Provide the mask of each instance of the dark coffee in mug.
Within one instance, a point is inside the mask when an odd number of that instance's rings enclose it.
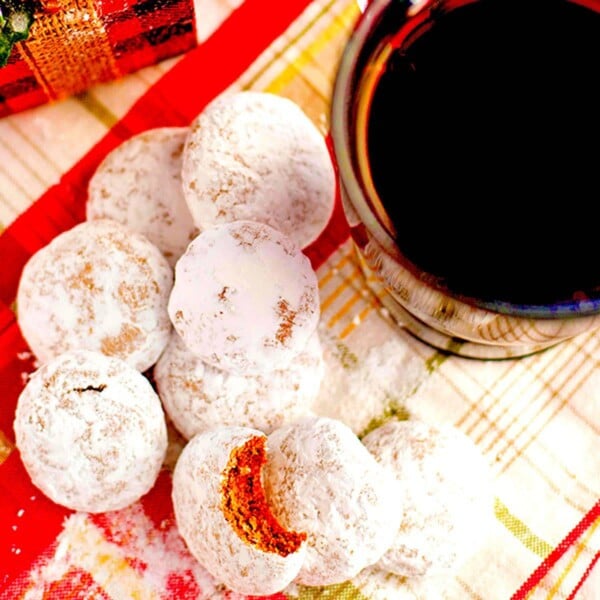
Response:
[[[399,0],[377,26],[363,53],[366,67],[360,87],[362,100],[357,121],[358,157],[362,174],[379,199],[374,208],[396,244],[405,266],[427,282],[468,302],[530,306],[558,304],[600,296],[600,228],[596,208],[600,199],[600,3],[595,0],[464,0],[429,2],[425,11]]]

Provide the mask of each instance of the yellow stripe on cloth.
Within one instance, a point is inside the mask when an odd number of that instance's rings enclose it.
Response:
[[[331,24],[320,33],[308,47],[304,49],[298,58],[284,68],[262,89],[266,92],[278,93],[297,76],[301,69],[314,59],[314,53],[326,47],[334,35],[338,33],[346,38],[352,22],[358,15],[358,7],[356,2],[350,2],[342,12],[331,19]],[[280,60],[286,50],[295,47],[299,40],[312,30],[317,22],[325,16],[337,4],[334,0],[321,9],[316,16],[311,19],[284,47],[275,54],[274,59],[270,64]],[[269,67],[265,65],[247,81],[244,87],[249,88],[253,87]]]
[[[356,303],[363,297],[358,293],[354,293],[349,299],[345,301],[341,308],[328,320],[327,325],[330,329],[332,327],[345,316]]]
[[[329,586],[311,587],[301,587],[299,590],[298,600],[369,600],[356,586],[349,582]]]
[[[349,281],[348,278],[338,285],[336,289],[331,292],[329,296],[323,299],[321,303],[321,313],[325,312],[342,294],[344,292],[348,290],[350,286],[348,284]],[[355,278],[354,274],[350,279],[350,280]]]
[[[110,129],[119,122],[119,118],[114,114],[101,102],[93,95],[88,92],[84,92],[76,96],[76,99],[80,102],[82,106],[108,129]]]
[[[339,335],[340,339],[344,339],[362,322],[371,311],[377,308],[375,305],[368,305],[360,311],[356,317],[356,321],[352,321],[341,331]]]
[[[544,559],[552,550],[552,546],[532,532],[525,523],[512,514],[506,506],[496,497],[494,506],[496,519],[516,538],[529,550]]]
[[[350,255],[345,254],[338,263],[329,267],[327,273],[323,275],[319,282],[319,288],[321,289],[335,276],[339,274],[339,270],[346,264],[350,261]]]
[[[359,17],[360,11],[356,2],[351,2],[315,39],[307,48],[303,50],[299,56],[276,77],[271,82],[265,91],[273,93],[280,93],[306,65],[310,63],[314,56],[329,44],[334,37],[338,35],[346,35],[350,24]],[[331,4],[323,9],[323,13],[329,9]]]

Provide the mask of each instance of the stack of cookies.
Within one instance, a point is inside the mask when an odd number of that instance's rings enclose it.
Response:
[[[485,465],[473,446],[424,425],[410,424],[408,432],[380,429],[361,442],[346,424],[311,413],[325,372],[318,332],[320,305],[317,275],[303,250],[320,236],[332,215],[335,196],[335,173],[324,137],[296,104],[282,97],[258,92],[227,92],[210,103],[188,128],[158,128],[133,137],[108,154],[90,181],[85,222],[62,234],[33,256],[24,268],[18,292],[18,323],[40,365],[19,397],[15,421],[16,444],[32,481],[55,502],[78,511],[97,512],[120,509],[136,501],[153,486],[166,455],[168,421],[187,441],[173,474],[173,501],[178,528],[193,555],[220,581],[239,594],[275,594],[293,581],[312,586],[344,582],[372,564],[405,576],[421,576],[437,569],[454,569],[475,545],[476,537],[463,544],[474,523],[480,538],[492,505]],[[467,465],[474,477],[460,478],[443,458],[447,452]]]

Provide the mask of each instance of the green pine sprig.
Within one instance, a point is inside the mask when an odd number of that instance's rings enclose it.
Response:
[[[33,21],[36,5],[33,0],[17,1],[19,0],[0,0],[0,67],[5,66],[11,54],[13,46],[16,42],[27,39],[31,25]]]

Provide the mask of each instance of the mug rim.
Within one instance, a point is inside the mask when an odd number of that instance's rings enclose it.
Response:
[[[369,36],[373,21],[377,21],[388,6],[398,0],[370,0],[360,15],[346,43],[339,62],[334,82],[330,114],[331,137],[341,185],[349,202],[368,231],[388,254],[393,257],[406,269],[407,258],[401,258],[393,238],[374,214],[365,197],[366,193],[352,164],[352,158],[355,150],[350,138],[350,112],[352,107],[356,67],[361,52]],[[512,302],[501,300],[487,300],[455,293],[444,287],[421,281],[423,285],[473,307],[505,315],[530,319],[560,319],[592,316],[600,313],[600,297],[562,300],[546,304],[533,304]],[[420,4],[418,10],[427,9],[430,0],[412,2],[408,0],[406,6]],[[416,271],[423,273],[418,266],[411,263]],[[578,0],[564,0],[569,3]]]

